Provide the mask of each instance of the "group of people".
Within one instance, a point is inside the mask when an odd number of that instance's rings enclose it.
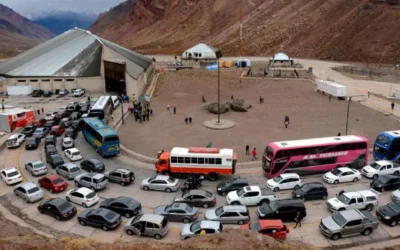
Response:
[[[253,148],[253,149],[251,153],[252,157],[252,161],[258,160],[257,159],[257,153],[256,148]],[[248,150],[250,150],[250,146],[248,145],[246,145],[246,155],[250,155],[250,151]]]
[[[143,107],[142,102],[134,102],[133,104],[133,108],[129,108],[131,112],[134,116],[135,117],[135,121],[141,123],[146,121],[146,118],[148,122],[149,120],[149,119],[152,115],[153,117],[153,110],[148,107],[150,107],[150,103],[148,102],[145,103],[146,107]]]
[[[39,116],[42,111],[42,114],[44,114],[44,110],[43,106],[40,110],[39,107],[36,111]]]
[[[191,124],[192,122],[192,118],[190,117],[185,117],[185,123],[188,124],[188,123]]]

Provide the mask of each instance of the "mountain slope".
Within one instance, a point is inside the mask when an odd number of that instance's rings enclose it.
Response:
[[[180,53],[185,49],[201,41],[222,49],[224,55],[239,55],[239,28],[240,4],[243,3],[243,44],[244,54],[269,56],[282,50],[294,57],[308,57],[327,58],[337,60],[358,61],[393,62],[399,61],[400,50],[400,0],[270,0],[266,1],[258,0],[140,0],[134,1],[130,0],[116,7],[100,17],[93,25],[90,30],[106,39],[112,40],[132,49],[136,49],[144,53]]]
[[[40,43],[53,37],[54,35],[49,31],[43,27],[39,25],[32,22],[26,18],[18,14],[11,9],[5,6],[0,4],[0,57],[5,57],[12,56],[32,47]]]

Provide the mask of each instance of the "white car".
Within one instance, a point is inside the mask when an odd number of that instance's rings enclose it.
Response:
[[[47,120],[53,120],[54,118],[58,113],[58,111],[52,111],[54,112],[46,113],[45,118]]]
[[[62,150],[68,149],[69,148],[73,148],[74,146],[74,142],[72,138],[70,137],[64,137],[61,144],[62,146]]]
[[[328,183],[335,184],[346,182],[356,182],[360,180],[361,178],[361,174],[358,170],[349,168],[347,167],[340,167],[342,168],[333,169],[332,171],[328,172],[323,176],[323,180]]]
[[[88,188],[84,187],[79,187],[81,188],[75,188],[67,192],[66,199],[68,202],[72,202],[80,205],[84,207],[85,208],[90,207],[94,205],[99,201],[99,197],[97,196],[96,192]]]
[[[74,94],[73,92],[74,97],[79,97],[85,94],[85,91],[82,89],[78,89],[74,90]]]
[[[59,95],[66,95],[70,92],[66,89],[60,89],[59,91]]]
[[[71,161],[77,161],[82,159],[82,155],[81,154],[77,148],[70,148],[72,149],[68,149],[64,151],[65,156]]]
[[[290,173],[286,173],[288,174],[282,174],[274,178],[267,181],[266,184],[267,188],[269,188],[275,192],[286,189],[294,189],[299,188],[302,184],[302,182],[298,174]]]
[[[20,197],[24,200],[29,203],[32,203],[37,201],[43,199],[44,195],[43,191],[38,186],[36,183],[30,182],[25,182],[18,185],[14,188],[14,193],[15,195]]]
[[[1,177],[3,180],[7,185],[11,185],[20,182],[22,182],[22,177],[18,171],[15,167],[11,167],[3,169],[2,169],[0,173]]]
[[[7,139],[6,144],[7,148],[11,148],[18,147],[22,144],[24,143],[25,139],[25,135],[21,134],[13,134]]]

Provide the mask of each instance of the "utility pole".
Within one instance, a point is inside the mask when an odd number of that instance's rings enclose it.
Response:
[[[354,96],[349,96],[347,111],[346,126],[346,133],[344,134],[348,135],[348,124],[349,120],[350,104],[351,102],[353,97],[361,97],[365,95],[352,95]]]
[[[220,73],[219,64],[219,60],[217,61],[218,79],[218,122],[217,122],[219,125],[220,121]]]
[[[122,119],[122,125],[124,125],[124,108],[123,110],[124,101],[122,97],[121,100],[121,105]]]
[[[241,0],[240,11],[240,62],[239,66],[240,70],[240,86],[241,88],[242,78],[242,54],[243,50],[242,45],[242,27],[243,11],[243,5]]]

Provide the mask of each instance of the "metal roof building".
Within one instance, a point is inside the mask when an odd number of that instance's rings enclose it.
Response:
[[[151,59],[92,34],[88,31],[75,28],[66,32],[23,53],[1,64],[0,65],[0,76],[5,78],[6,85],[25,85],[29,84],[36,88],[40,88],[46,90],[54,90],[62,88],[84,88],[90,91],[104,91],[139,95],[144,88],[152,79],[154,72],[154,65]]]
[[[190,59],[199,60],[215,60],[223,56],[220,50],[208,45],[204,43],[200,43],[190,48],[182,53],[181,59],[192,60]]]

